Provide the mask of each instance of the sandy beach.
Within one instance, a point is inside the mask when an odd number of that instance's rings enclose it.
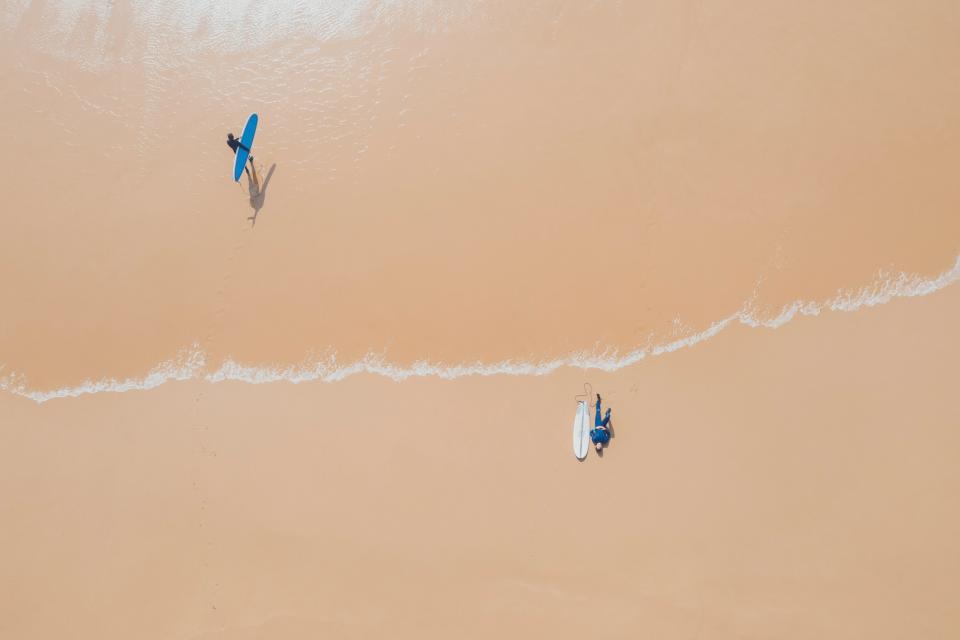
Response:
[[[960,353],[954,331],[960,312],[960,288],[859,313],[803,319],[774,331],[736,328],[705,344],[611,374],[565,371],[549,376],[394,382],[364,375],[334,384],[171,383],[150,392],[94,395],[39,404],[3,395],[2,468],[5,574],[0,609],[5,637],[196,638],[426,637],[604,637],[949,638],[960,628],[954,588],[960,566],[959,433],[953,366]],[[615,410],[615,438],[602,459],[592,455],[580,464],[571,456],[569,427],[574,397],[589,380]]]
[[[1,80],[10,88],[0,109],[7,140],[2,164],[9,215],[1,243],[7,300],[0,345],[7,370],[25,376],[29,387],[48,390],[107,377],[142,376],[156,365],[198,347],[214,370],[227,358],[248,365],[287,365],[331,358],[344,365],[374,353],[402,366],[423,359],[451,364],[555,357],[578,351],[626,350],[702,329],[751,302],[768,317],[796,299],[818,301],[901,272],[933,276],[951,267],[958,254],[960,188],[953,172],[960,162],[959,71],[939,62],[960,57],[952,3],[907,14],[866,2],[825,13],[817,9],[674,9],[652,4],[601,3],[589,10],[545,1],[520,10],[479,3],[414,19],[397,7],[378,13],[364,3],[342,37],[293,30],[239,49],[191,13],[165,18],[136,8],[97,18],[90,34],[52,5],[7,10]],[[252,110],[262,115],[255,156],[263,174],[277,165],[256,228],[250,229],[247,185],[231,183],[226,131],[238,132]],[[240,13],[236,29],[246,24],[269,18]],[[924,47],[913,47],[910,28],[922,34]]]
[[[0,636],[15,638],[664,638],[954,638],[960,631],[955,585],[960,578],[960,411],[955,398],[960,312],[960,88],[958,14],[952,3],[853,2],[841,6],[646,2],[352,2],[235,6],[18,0],[0,3],[0,174],[4,183],[0,271]],[[613,442],[578,462],[571,450],[571,420],[585,384],[613,410]],[[253,166],[268,185],[252,203],[249,179],[234,183],[226,132],[239,132],[251,112],[260,114]]]

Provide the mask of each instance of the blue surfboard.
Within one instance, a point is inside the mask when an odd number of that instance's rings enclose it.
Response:
[[[255,112],[249,116],[239,141],[245,148],[238,148],[235,159],[234,174],[235,181],[239,181],[250,152],[248,150],[252,149],[252,145],[258,122],[258,116]]]

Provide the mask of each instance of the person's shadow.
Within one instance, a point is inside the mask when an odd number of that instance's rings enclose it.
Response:
[[[249,173],[247,176],[249,196],[249,201],[250,205],[253,210],[253,215],[247,218],[252,222],[251,226],[255,226],[257,216],[265,203],[266,190],[277,166],[275,162],[270,168],[266,177],[261,186],[258,180],[252,179]]]

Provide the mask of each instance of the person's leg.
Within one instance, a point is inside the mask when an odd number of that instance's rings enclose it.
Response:
[[[610,421],[610,415],[608,412],[603,419],[599,426],[604,427],[602,428],[606,429]],[[598,420],[599,418],[599,413],[598,415]]]
[[[602,422],[601,415],[601,404],[599,394],[596,405],[595,420],[595,426],[601,426]]]

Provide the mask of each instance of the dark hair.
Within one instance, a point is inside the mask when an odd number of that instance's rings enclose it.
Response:
[[[233,139],[234,137],[234,136],[231,131],[231,133],[228,133],[227,136],[228,139]]]

